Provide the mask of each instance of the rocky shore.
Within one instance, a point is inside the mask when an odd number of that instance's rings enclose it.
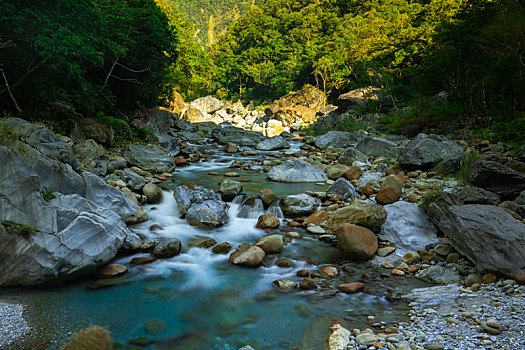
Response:
[[[382,324],[379,318],[371,329],[347,330],[335,320],[328,341],[328,349],[515,349],[524,343],[522,314],[525,273],[525,149],[514,155],[506,145],[479,140],[451,140],[444,136],[421,134],[411,139],[361,130],[352,132],[332,131],[316,137],[305,134],[304,125],[313,122],[325,101],[313,90],[280,99],[258,118],[251,111],[236,119],[239,110],[210,97],[191,102],[179,115],[166,111],[147,110],[137,114],[132,124],[148,129],[154,136],[150,143],[110,146],[109,133],[92,125],[69,136],[55,135],[46,127],[15,118],[0,122],[4,131],[0,153],[3,165],[0,171],[0,252],[0,287],[66,284],[71,280],[94,276],[98,279],[88,288],[95,289],[118,285],[129,269],[176,256],[189,247],[209,249],[215,254],[228,254],[229,264],[244,267],[290,267],[296,263],[280,256],[303,235],[338,248],[346,260],[334,265],[307,260],[308,268],[297,271],[296,276],[272,281],[273,289],[290,293],[312,292],[324,298],[347,294],[372,293],[390,300],[411,302],[410,323]],[[229,209],[235,202],[240,208],[237,218],[248,218],[256,212],[257,226],[263,237],[236,245],[203,237],[186,247],[179,237],[150,239],[130,226],[148,220],[141,206],[160,202],[175,169],[209,159],[219,152],[235,156],[215,191],[196,182],[177,183],[172,193],[181,216],[189,226],[205,229],[222,227],[232,220]],[[321,189],[281,196],[263,185],[255,194],[245,195],[238,171],[266,173],[269,181],[288,184],[309,183]],[[2,347],[30,332],[20,305],[0,303]],[[395,288],[379,290],[369,281],[387,279],[403,283],[415,279],[440,286],[415,290],[405,295]],[[358,277],[345,263],[358,261],[370,270]],[[148,255],[133,257],[129,264],[108,264],[115,258],[139,253]],[[270,126],[282,136],[268,137],[259,132]],[[316,123],[342,116],[328,110]],[[463,179],[450,175],[463,172]],[[164,229],[151,226],[149,231]],[[305,102],[292,105],[291,100]]]

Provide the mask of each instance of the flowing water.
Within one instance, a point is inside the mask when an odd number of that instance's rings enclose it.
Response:
[[[266,211],[258,199],[251,206],[242,206],[243,197],[239,196],[230,204],[228,224],[213,230],[191,227],[181,218],[172,191],[165,190],[162,203],[145,207],[149,220],[132,228],[147,239],[176,238],[181,240],[183,249],[180,255],[169,259],[160,259],[148,265],[130,266],[130,260],[135,257],[148,257],[144,254],[116,258],[115,263],[127,265],[130,270],[119,279],[119,284],[107,289],[88,290],[91,279],[61,288],[17,293],[33,304],[33,316],[46,337],[54,342],[49,348],[56,348],[71,332],[90,325],[100,325],[108,328],[114,340],[125,348],[134,349],[130,344],[140,344],[149,349],[236,349],[250,343],[255,349],[323,349],[327,327],[331,319],[342,319],[345,325],[364,327],[376,321],[367,321],[368,314],[387,321],[403,317],[404,305],[392,305],[382,296],[385,290],[395,284],[397,288],[409,289],[410,285],[399,285],[398,280],[382,279],[377,272],[371,271],[362,264],[345,262],[348,272],[340,278],[328,283],[328,292],[305,291],[281,292],[272,289],[272,281],[284,278],[300,282],[296,274],[299,269],[317,270],[316,264],[338,264],[345,260],[337,249],[326,243],[320,242],[298,229],[303,237],[286,244],[281,257],[291,261],[292,267],[284,268],[275,266],[276,257],[268,257],[264,267],[253,269],[228,265],[228,255],[213,254],[210,249],[190,248],[190,243],[197,239],[212,238],[219,242],[229,242],[234,248],[243,243],[252,243],[268,233],[255,227],[258,216]],[[165,184],[173,187],[181,183],[192,182],[215,189],[235,157],[219,152],[208,160],[174,172],[173,182]],[[264,173],[239,171],[245,194],[255,194],[267,186],[279,196],[326,188],[315,184],[286,184],[267,182]],[[339,283],[360,280],[363,273],[372,274],[366,285],[371,294],[343,295],[330,292]],[[272,207],[267,210],[282,217],[279,207]],[[155,230],[149,230],[153,224],[161,227]]]

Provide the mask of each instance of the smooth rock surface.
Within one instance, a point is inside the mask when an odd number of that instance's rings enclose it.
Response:
[[[268,173],[268,178],[273,181],[297,183],[304,182],[323,182],[329,179],[327,175],[320,169],[313,165],[301,160],[289,160],[282,164],[272,167]]]

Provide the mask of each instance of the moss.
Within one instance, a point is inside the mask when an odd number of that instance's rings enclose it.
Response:
[[[51,201],[52,199],[56,198],[56,197],[53,190],[46,190],[41,192],[43,199],[47,202]]]
[[[37,231],[36,227],[35,227],[28,225],[24,225],[16,223],[10,222],[4,222],[3,224],[5,228],[7,231],[22,235],[27,235],[29,234]]]

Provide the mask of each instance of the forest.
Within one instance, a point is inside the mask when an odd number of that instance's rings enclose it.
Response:
[[[83,115],[108,114],[117,116],[140,107],[166,104],[175,90],[188,100],[210,94],[233,101],[240,100],[248,103],[267,104],[287,93],[308,84],[316,86],[327,94],[329,103],[348,90],[365,86],[375,86],[386,90],[396,101],[395,119],[392,128],[418,114],[418,119],[467,120],[472,126],[492,129],[503,139],[518,137],[516,130],[524,130],[525,12],[523,2],[514,0],[491,1],[485,0],[408,1],[404,0],[359,1],[327,0],[266,0],[259,2],[229,1],[225,2],[150,0],[115,1],[111,0],[54,0],[45,2],[2,0],[0,18],[0,103],[4,113],[31,113],[47,103],[57,101],[70,105]],[[450,94],[448,105],[438,107],[421,102],[441,91]]]

